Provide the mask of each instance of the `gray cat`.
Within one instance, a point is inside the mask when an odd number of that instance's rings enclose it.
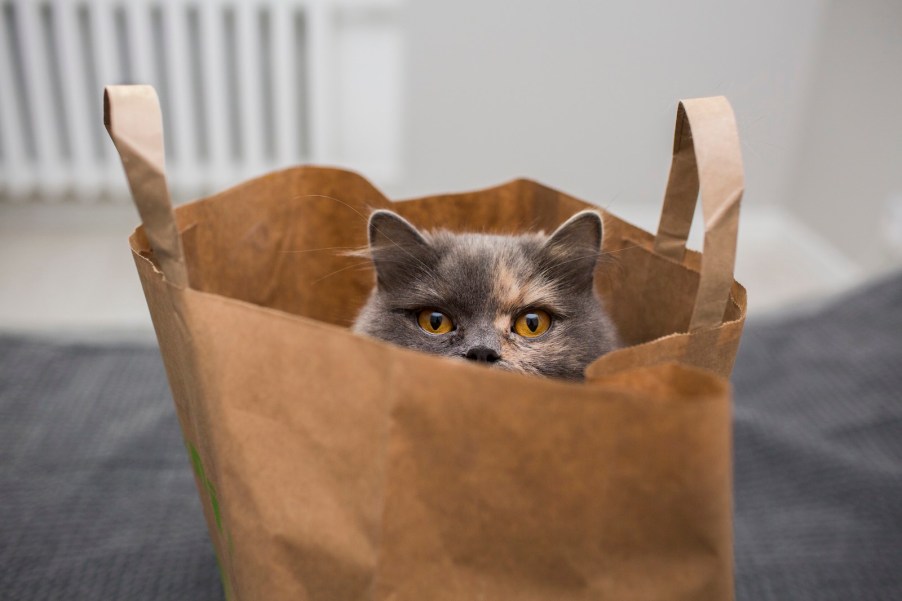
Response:
[[[600,255],[603,223],[597,211],[578,212],[550,236],[539,233],[516,235],[456,234],[445,231],[421,232],[393,211],[377,210],[369,217],[369,254],[376,269],[376,287],[354,323],[353,330],[409,348],[440,355],[464,358],[512,371],[577,380],[582,379],[584,368],[599,356],[618,347],[616,328],[594,292],[594,271]]]

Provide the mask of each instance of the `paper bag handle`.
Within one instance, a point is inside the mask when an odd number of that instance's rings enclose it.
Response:
[[[165,175],[165,165],[162,118],[158,97],[153,87],[148,85],[111,85],[104,88],[104,124],[119,154],[133,198],[138,210],[155,258],[166,280],[178,288],[185,288],[190,285],[180,236],[177,228]]]
[[[689,332],[714,327],[722,323],[733,280],[740,204],[744,187],[744,179],[737,126],[731,106],[724,96],[683,100],[678,105],[672,162],[658,230],[654,243],[656,254],[682,262],[700,188],[705,230],[698,291],[689,326]]]

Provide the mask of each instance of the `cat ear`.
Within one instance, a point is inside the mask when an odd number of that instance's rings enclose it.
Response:
[[[553,273],[557,274],[558,278],[570,281],[578,285],[592,284],[595,267],[600,254],[603,232],[603,224],[600,214],[593,210],[584,210],[574,215],[559,227],[549,238],[543,247]]]
[[[416,273],[417,269],[410,268],[424,265],[423,261],[427,259],[431,252],[429,244],[419,231],[403,217],[389,210],[377,210],[370,215],[368,228],[370,253],[377,273],[378,284],[384,288],[401,283],[409,278],[412,272]]]

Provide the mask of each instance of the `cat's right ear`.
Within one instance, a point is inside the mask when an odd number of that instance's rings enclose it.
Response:
[[[600,255],[603,232],[603,222],[599,212],[592,210],[584,210],[574,215],[558,228],[549,238],[544,246],[545,254],[549,262],[549,273],[554,274],[559,281],[567,282],[578,287],[592,286],[595,267]]]
[[[414,226],[401,216],[389,210],[377,210],[370,215],[368,228],[369,236],[369,248],[377,274],[377,280],[380,287],[387,288],[401,284],[420,268],[431,254],[431,248],[428,242]]]

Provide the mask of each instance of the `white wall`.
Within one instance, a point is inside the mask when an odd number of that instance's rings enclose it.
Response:
[[[792,159],[790,186],[783,202],[788,209],[871,273],[902,262],[902,4],[896,0],[870,0],[864,3],[833,0],[826,3],[817,37],[816,56],[811,84],[805,99],[802,125]]]
[[[817,0],[740,2],[692,1],[587,2],[578,0],[460,1],[411,0],[402,9],[406,64],[404,174],[390,192],[408,196],[490,185],[517,176],[529,176],[612,209],[627,218],[648,214],[657,207],[667,172],[675,106],[678,98],[723,94],[731,99],[739,122],[746,172],[745,208],[766,206],[780,208],[815,231],[814,246],[835,245],[863,275],[902,265],[902,21],[902,4],[897,0]]]
[[[530,176],[628,216],[634,203],[657,207],[667,175],[676,103],[679,98],[724,94],[731,99],[739,120],[747,172],[747,203],[778,203],[787,190],[795,137],[799,131],[820,6],[816,0],[743,2],[698,1],[588,2],[573,0],[521,0],[517,2],[413,0],[405,4],[403,11],[407,63],[404,178],[392,191],[408,195],[485,186],[516,176]]]

